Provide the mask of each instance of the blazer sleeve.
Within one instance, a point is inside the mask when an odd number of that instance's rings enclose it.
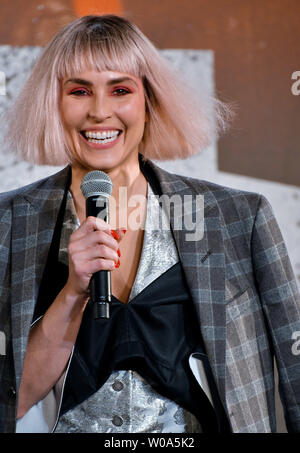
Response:
[[[256,281],[265,315],[270,337],[272,342],[279,375],[279,391],[283,407],[286,424],[289,432],[300,432],[300,351],[295,346],[295,339],[300,332],[300,296],[295,277],[284,241],[270,204],[265,197],[261,195],[252,232],[252,257]]]

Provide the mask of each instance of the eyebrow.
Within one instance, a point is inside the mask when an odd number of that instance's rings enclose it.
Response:
[[[119,77],[121,78],[110,79],[107,83],[109,86],[125,82],[129,82],[128,81],[133,83],[137,86],[136,82],[131,78],[129,77]],[[72,79],[68,79],[64,84],[65,85],[68,83],[75,83],[85,85],[90,87],[93,86],[93,83],[87,80],[78,78],[70,78]]]

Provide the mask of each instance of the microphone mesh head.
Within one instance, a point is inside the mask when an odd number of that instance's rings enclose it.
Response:
[[[97,171],[92,171],[86,174],[82,180],[81,185],[81,190],[85,198],[88,198],[92,196],[98,196],[109,197],[112,191],[112,182],[109,176],[105,172],[95,170]]]

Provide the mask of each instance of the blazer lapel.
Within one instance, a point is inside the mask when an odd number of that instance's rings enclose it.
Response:
[[[39,185],[33,184],[31,189],[27,188],[24,194],[20,193],[13,201],[11,275],[11,294],[13,346],[17,390],[19,388],[28,337],[40,285],[49,250],[58,213],[70,172],[67,166],[65,169],[39,183]]]
[[[168,173],[148,161],[148,163],[158,178],[162,193],[170,197],[177,193],[183,201],[185,195],[189,207],[187,211],[188,215],[195,218],[196,211],[201,209],[201,202],[196,203],[196,194],[203,197],[203,206],[202,216],[197,216],[203,219],[203,225],[196,224],[195,228],[203,229],[203,235],[197,240],[189,240],[188,235],[193,232],[185,227],[185,222],[182,222],[183,229],[178,229],[178,220],[174,211],[170,210],[170,222],[178,252],[198,317],[200,327],[206,350],[220,394],[221,398],[225,403],[225,356],[226,334],[225,291],[225,258],[222,227],[222,222],[216,200],[211,191],[207,190],[205,184],[198,180],[189,179],[188,184],[184,181],[183,177]]]
[[[226,335],[225,300],[225,258],[223,246],[222,229],[220,224],[219,211],[217,206],[209,208],[208,206],[204,211],[204,235],[202,239],[198,241],[186,241],[186,231],[173,229],[174,237],[187,281],[199,320],[199,324],[208,357],[216,379],[220,393],[224,395],[225,402],[225,353]]]

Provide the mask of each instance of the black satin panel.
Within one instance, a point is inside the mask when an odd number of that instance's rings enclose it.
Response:
[[[197,351],[205,356],[193,307],[186,288],[180,263],[177,263],[155,280],[127,304],[124,304],[114,297],[112,299],[110,319],[102,319],[94,320],[91,304],[87,304],[66,382],[61,414],[65,412],[86,399],[100,388],[108,378],[114,369],[130,369],[136,371],[160,394],[172,400],[195,415],[201,424],[204,432],[217,432],[224,429],[209,401],[194,377],[189,367],[188,360],[191,353]]]

